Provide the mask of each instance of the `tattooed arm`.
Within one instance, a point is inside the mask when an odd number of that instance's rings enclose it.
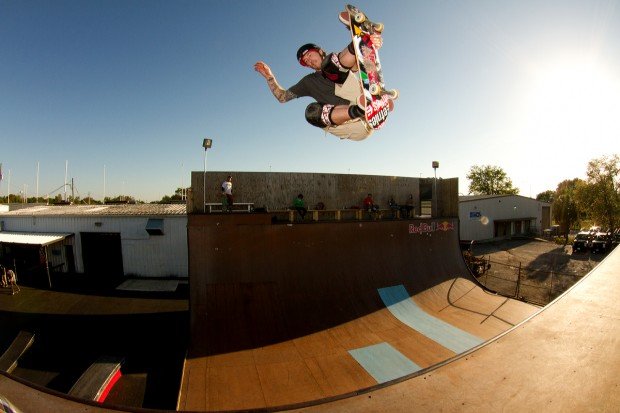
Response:
[[[297,97],[296,95],[288,90],[286,90],[280,86],[268,65],[261,61],[259,61],[254,65],[254,69],[266,79],[269,87],[271,91],[275,97],[279,102],[284,103],[289,101]]]

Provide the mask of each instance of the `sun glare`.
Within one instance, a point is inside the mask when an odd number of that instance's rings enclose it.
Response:
[[[552,140],[555,144],[562,143],[588,142],[603,148],[615,145],[620,134],[620,80],[617,74],[608,73],[604,67],[587,61],[571,60],[563,60],[550,65],[538,71],[526,102],[526,111],[528,115],[525,120],[530,138]]]

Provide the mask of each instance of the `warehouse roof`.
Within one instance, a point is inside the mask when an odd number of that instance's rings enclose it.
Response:
[[[39,205],[15,210],[7,212],[0,212],[0,216],[10,217],[11,216],[111,216],[134,216],[175,215],[179,216],[188,214],[187,213],[185,204],[116,204],[114,205]]]
[[[510,194],[498,194],[494,195],[463,195],[459,196],[459,202],[464,202],[477,201],[498,198],[506,198],[511,197],[522,198],[527,200],[534,201],[546,204],[549,204],[544,201],[539,201],[533,198],[528,197],[520,195]]]
[[[36,245],[49,245],[61,241],[66,238],[75,235],[71,233],[38,233],[16,232],[4,232],[0,232],[0,243]]]

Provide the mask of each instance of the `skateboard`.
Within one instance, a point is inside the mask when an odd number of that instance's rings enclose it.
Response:
[[[382,32],[384,28],[383,23],[375,23],[369,20],[366,15],[354,6],[347,4],[346,9],[349,14],[350,26],[349,26],[358,66],[357,75],[361,89],[365,98],[366,122],[374,129],[379,129],[385,124],[389,111],[389,99],[395,99],[399,96],[396,89],[386,90],[378,51],[372,43],[369,35]]]

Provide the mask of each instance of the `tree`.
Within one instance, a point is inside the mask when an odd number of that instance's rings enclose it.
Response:
[[[470,180],[469,193],[475,195],[497,195],[504,194],[515,195],[519,193],[519,189],[513,187],[512,181],[507,176],[506,172],[501,167],[487,165],[483,166],[474,165],[470,168],[469,172],[465,177]]]
[[[609,157],[605,156],[591,160],[588,164],[586,175],[587,175],[587,186],[584,191],[584,198],[588,200],[590,217],[598,224],[612,231],[619,226],[620,214],[620,157],[616,154]]]
[[[109,197],[105,197],[104,199],[104,203],[108,204],[130,204],[143,203],[140,201],[136,201],[132,196],[124,195],[120,195],[118,196],[113,198]]]
[[[585,181],[575,177],[575,179],[562,181],[557,187],[554,197],[554,201],[552,210],[554,219],[560,226],[560,231],[565,234],[565,246],[568,242],[568,237],[570,230],[574,224],[578,223],[580,219],[580,212],[582,208],[579,201],[579,194],[586,185]]]
[[[550,190],[548,190],[541,193],[540,193],[536,196],[536,200],[549,203],[553,203],[555,198],[555,193],[557,192]]]
[[[160,201],[156,202],[162,204],[173,203],[183,203],[187,192],[189,188],[177,188],[174,195],[171,196],[165,195]]]

